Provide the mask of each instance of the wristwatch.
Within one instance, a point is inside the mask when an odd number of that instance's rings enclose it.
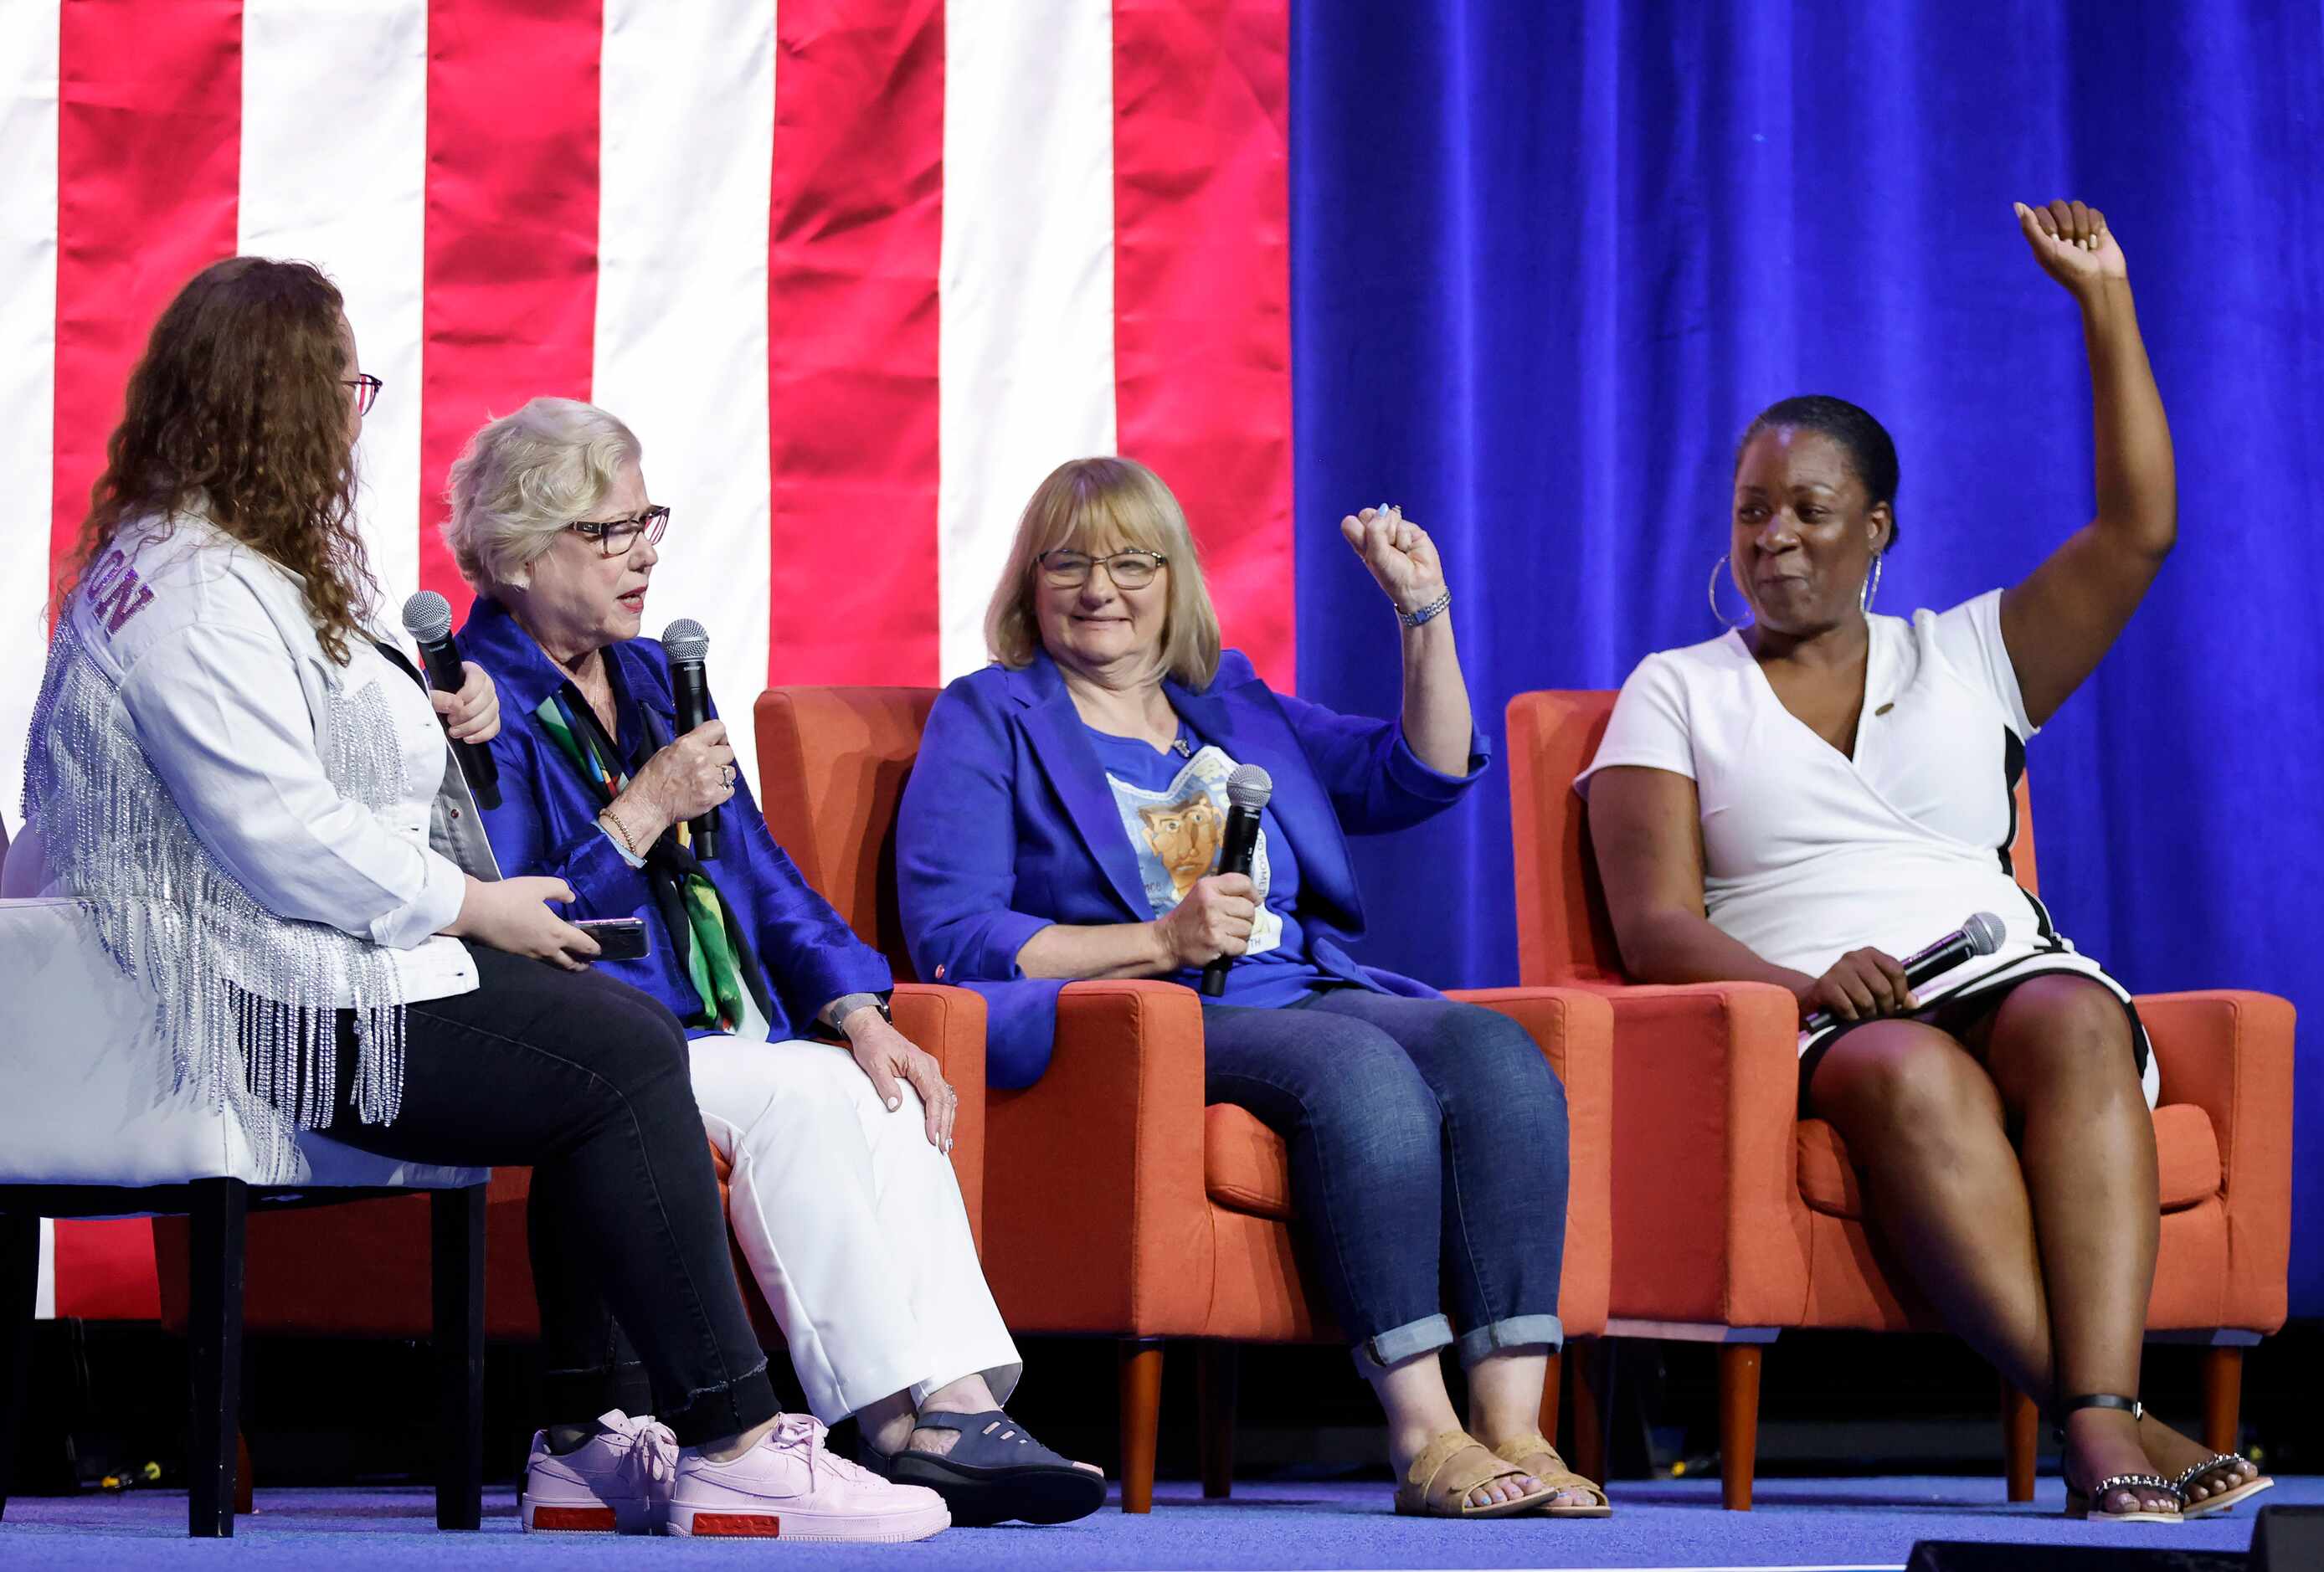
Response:
[[[875,1009],[883,1020],[892,1025],[892,1014],[887,993],[857,992],[841,996],[826,1007],[821,1017],[823,1024],[835,1032],[844,1032],[844,1021],[860,1008],[868,1007]]]

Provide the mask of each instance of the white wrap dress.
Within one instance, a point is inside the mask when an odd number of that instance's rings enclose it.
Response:
[[[2089,976],[2124,1001],[2149,1106],[2157,1099],[2158,1076],[2128,991],[2058,932],[2043,903],[2015,883],[2007,857],[2016,829],[2014,793],[2033,728],[2000,630],[1998,589],[1941,612],[1870,616],[1865,697],[1852,758],[1835,749],[1784,708],[1739,633],[1647,657],[1624,684],[1600,748],[1575,786],[1584,795],[1596,771],[1623,766],[1665,769],[1694,781],[1701,808],[1707,918],[1771,963],[1819,976],[1849,951],[1870,945],[1901,960],[1960,928],[1971,913],[1991,913],[2007,933],[1996,953],[1967,961],[1916,989],[1920,1018],[1949,1024],[1973,1018],[2021,980],[2050,972]],[[1801,1034],[1801,1054],[1819,1053],[1847,1025]]]

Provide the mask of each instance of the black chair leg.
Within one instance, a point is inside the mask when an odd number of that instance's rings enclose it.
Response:
[[[19,1446],[21,1420],[25,1402],[30,1348],[33,1338],[40,1251],[40,1218],[36,1216],[12,1212],[0,1213],[0,1518],[4,1518]]]
[[[439,1382],[438,1420],[440,1429],[436,1491],[438,1530],[475,1531],[481,1522],[482,1430],[486,1192],[483,1185],[431,1193],[431,1270],[434,1335]]]
[[[189,1292],[190,1385],[189,1465],[189,1535],[198,1538],[233,1537],[240,1397],[247,1195],[245,1182],[234,1178],[195,1181],[190,1186]]]

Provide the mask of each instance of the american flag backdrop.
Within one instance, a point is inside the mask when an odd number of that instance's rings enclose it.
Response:
[[[364,367],[386,382],[361,444],[365,529],[387,615],[416,587],[467,599],[437,533],[446,467],[477,425],[539,393],[593,400],[638,430],[652,498],[675,510],[647,612],[649,630],[687,615],[711,630],[713,689],[738,718],[767,682],[934,684],[982,664],[982,614],[1019,506],[1042,474],[1066,457],[1119,451],[1148,460],[1173,484],[1197,531],[1222,619],[1271,682],[1293,684],[1286,0],[0,0],[0,465],[26,531],[0,569],[0,786],[13,823],[51,574],[78,530],[130,368],[161,306],[200,266],[239,252],[314,261],[344,290]],[[152,1314],[143,1225],[66,1225],[52,1302],[67,1314]]]

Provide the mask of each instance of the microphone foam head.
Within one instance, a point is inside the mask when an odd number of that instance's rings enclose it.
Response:
[[[2006,926],[1997,916],[1990,913],[1980,912],[1974,915],[1965,923],[1962,931],[1969,937],[1974,954],[1980,956],[1992,954],[2000,947],[2006,935]]]
[[[452,614],[448,601],[438,593],[423,590],[410,595],[403,603],[401,612],[401,622],[407,633],[422,645],[440,642],[450,635],[452,629]]]
[[[706,657],[709,641],[706,631],[698,622],[691,619],[679,619],[668,625],[661,638],[666,652],[672,661],[685,663],[702,661]]]
[[[1271,777],[1264,768],[1254,765],[1242,765],[1233,769],[1227,781],[1225,790],[1231,804],[1234,807],[1255,811],[1263,808],[1271,795],[1272,785]]]

